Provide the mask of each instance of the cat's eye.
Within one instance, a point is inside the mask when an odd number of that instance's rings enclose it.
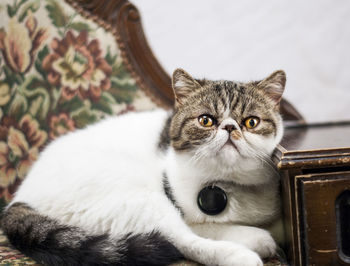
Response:
[[[207,115],[202,115],[198,117],[198,120],[200,124],[204,127],[210,127],[214,125],[214,119]]]
[[[254,128],[259,124],[260,120],[259,118],[255,117],[250,117],[246,119],[245,119],[244,123],[246,127],[250,129]]]

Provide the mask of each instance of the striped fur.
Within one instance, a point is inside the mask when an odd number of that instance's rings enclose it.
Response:
[[[1,221],[1,227],[11,243],[22,252],[44,265],[70,266],[79,265],[85,266],[92,265],[158,265],[168,265],[184,258],[176,248],[156,231],[146,234],[126,235],[117,240],[111,239],[108,234],[98,235],[90,235],[84,231],[76,227],[61,224],[57,221],[45,216],[41,215],[25,203],[15,203],[4,212]]]

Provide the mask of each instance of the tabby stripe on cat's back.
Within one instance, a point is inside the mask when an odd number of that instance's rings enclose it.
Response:
[[[169,131],[171,122],[171,116],[169,116],[166,121],[164,125],[162,132],[161,130],[160,138],[158,144],[158,148],[163,151],[164,151],[169,147],[170,143]]]
[[[175,208],[179,210],[182,216],[184,216],[184,213],[180,206],[177,203],[173,195],[172,189],[168,180],[166,173],[163,173],[163,178],[162,180],[164,192],[167,197],[171,202],[174,206]]]

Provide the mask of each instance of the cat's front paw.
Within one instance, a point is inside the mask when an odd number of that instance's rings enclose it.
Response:
[[[276,253],[276,244],[274,240],[268,231],[261,229],[257,229],[254,235],[251,236],[247,238],[244,244],[250,249],[254,251],[259,254],[261,258],[266,258],[274,256]]]
[[[242,249],[238,251],[236,251],[230,256],[226,257],[226,259],[223,265],[232,266],[263,266],[263,263],[258,254],[248,249]]]

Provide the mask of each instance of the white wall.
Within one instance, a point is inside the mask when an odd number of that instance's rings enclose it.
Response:
[[[216,79],[249,80],[260,79],[277,69],[284,69],[288,77],[285,95],[310,122],[336,120],[350,120],[350,0],[310,0],[306,1],[260,0],[219,1],[209,0],[131,0],[140,10],[146,35],[154,53],[167,72],[171,73],[177,67],[182,67],[194,76]]]

